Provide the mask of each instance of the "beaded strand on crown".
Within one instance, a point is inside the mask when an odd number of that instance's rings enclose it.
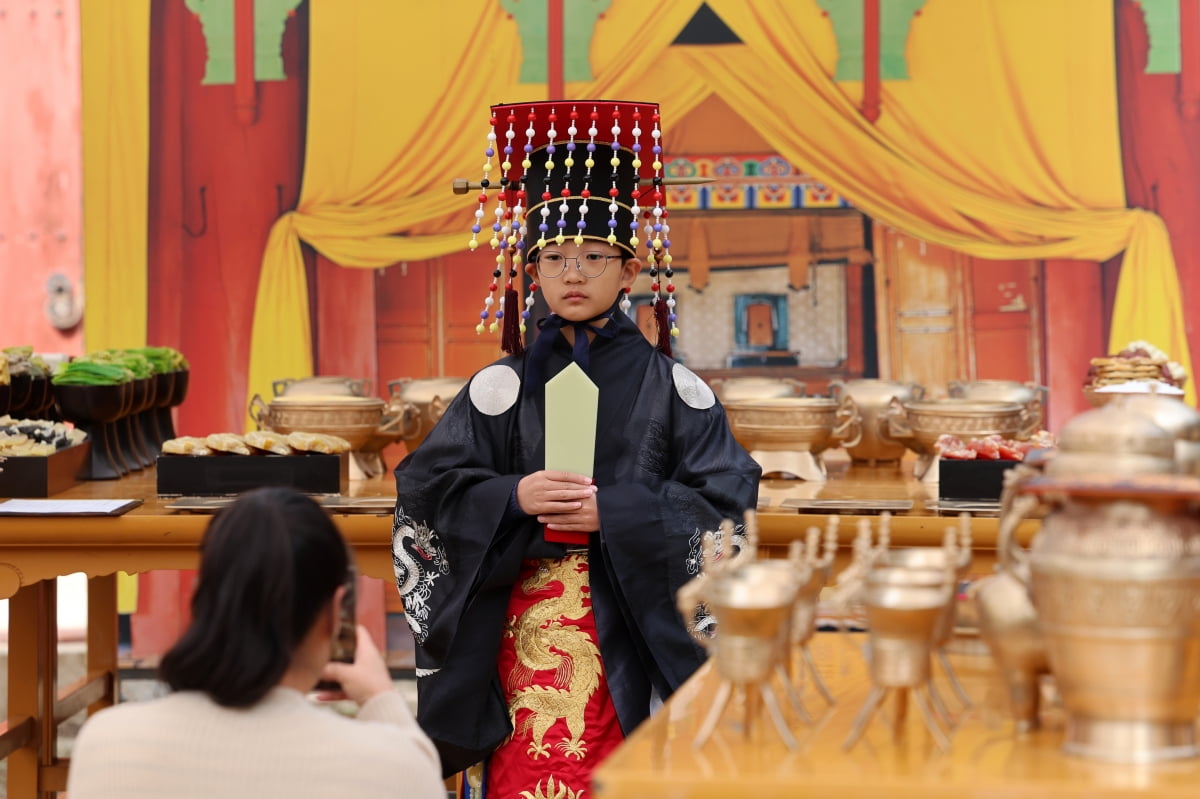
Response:
[[[665,193],[661,117],[656,103],[592,100],[574,100],[492,105],[482,180],[461,190],[479,188],[469,249],[478,249],[491,192],[495,192],[489,246],[495,254],[493,272],[476,333],[502,331],[501,350],[519,355],[537,286],[532,283],[519,313],[518,278],[524,267],[548,243],[603,241],[636,258],[643,243],[651,282],[659,350],[671,356],[670,337],[679,335]],[[621,309],[629,312],[629,296],[622,298]],[[648,142],[649,158],[643,158]]]

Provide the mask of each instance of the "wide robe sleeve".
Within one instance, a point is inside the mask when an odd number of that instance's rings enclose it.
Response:
[[[418,683],[418,722],[438,747],[447,775],[473,764],[497,746],[511,731],[496,672],[496,659],[509,593],[538,528],[526,518],[505,521],[512,490],[524,472],[512,465],[513,453],[520,450],[514,428],[521,383],[509,358],[478,372],[450,405],[427,439],[396,468],[397,500],[393,533],[393,563],[406,617],[415,637]]]

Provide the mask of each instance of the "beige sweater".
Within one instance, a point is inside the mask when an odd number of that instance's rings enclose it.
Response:
[[[96,714],[85,723],[76,741],[70,764],[68,787],[69,799],[201,799],[341,797],[443,799],[446,795],[436,750],[414,721],[400,693],[378,695],[363,706],[355,720],[313,704],[297,691],[277,687],[250,709],[224,709],[199,692],[178,692],[156,700],[124,703]]]

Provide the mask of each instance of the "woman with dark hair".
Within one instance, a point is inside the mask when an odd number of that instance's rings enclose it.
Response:
[[[358,626],[354,663],[329,662],[350,566],[347,547],[328,514],[310,499],[288,488],[269,488],[247,493],[215,517],[204,537],[190,626],[162,660],[159,673],[172,692],[157,700],[122,704],[91,717],[81,730],[72,755],[68,791],[73,799],[97,797],[259,797],[268,796],[445,797],[436,750],[414,721],[402,696],[395,691],[384,660],[364,628]],[[314,705],[304,697],[320,679],[335,681],[360,708],[356,720]]]

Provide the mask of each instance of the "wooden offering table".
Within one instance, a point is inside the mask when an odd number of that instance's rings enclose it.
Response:
[[[56,758],[57,725],[85,708],[92,713],[116,702],[118,666],[116,572],[192,569],[198,566],[198,546],[211,515],[173,512],[166,506],[174,500],[157,497],[154,468],[118,480],[86,482],[59,495],[54,499],[142,499],[144,504],[120,516],[0,516],[0,597],[9,600],[8,719],[0,734],[0,759],[7,758],[7,796],[11,799],[38,797],[66,789],[67,761]],[[57,664],[56,578],[79,571],[89,576],[86,647],[87,675],[80,681],[59,691],[56,684]],[[355,552],[361,574],[392,580],[390,507],[373,513],[334,513],[336,524]],[[391,480],[354,481],[351,495],[364,498],[395,496]]]
[[[842,747],[871,687],[861,650],[865,634],[817,633],[811,647],[822,676],[837,700],[829,711],[811,686],[804,694],[805,706],[818,721],[810,728],[789,711],[786,717],[800,744],[795,751],[787,749],[766,713],[746,737],[742,725],[743,707],[732,701],[712,737],[697,751],[692,742],[709,709],[719,681],[710,661],[600,766],[593,782],[596,799],[726,799],[730,797],[797,799],[814,796],[820,799],[1016,799],[1148,796],[1183,799],[1196,796],[1200,778],[1200,760],[1195,759],[1148,765],[1100,763],[1063,754],[1063,717],[1054,707],[1043,712],[1044,728],[1031,734],[1016,735],[1006,709],[1006,696],[990,657],[977,641],[966,640],[951,660],[975,706],[962,715],[948,752],[940,752],[915,709],[899,710],[893,698],[872,721],[862,739],[848,752]],[[936,666],[934,679],[953,712],[960,710]]]

